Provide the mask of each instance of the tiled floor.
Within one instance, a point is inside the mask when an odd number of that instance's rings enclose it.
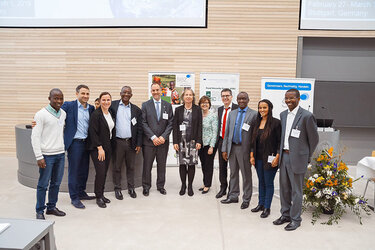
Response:
[[[334,249],[374,249],[375,221],[375,214],[363,217],[363,225],[359,224],[357,218],[347,211],[339,225],[330,226],[318,224],[313,226],[310,222],[311,214],[307,212],[303,216],[302,226],[298,230],[291,232],[285,232],[282,226],[274,226],[271,222],[279,216],[279,199],[275,198],[272,205],[270,218],[261,219],[258,214],[251,213],[250,209],[240,210],[240,204],[223,205],[214,197],[218,188],[218,171],[215,169],[213,186],[209,194],[203,195],[197,190],[202,182],[202,176],[201,169],[197,169],[194,184],[196,194],[192,197],[178,195],[180,184],[178,172],[178,168],[169,167],[167,171],[167,183],[166,187],[168,194],[164,196],[157,192],[155,188],[151,190],[149,197],[143,197],[141,188],[136,189],[138,195],[137,199],[132,199],[124,192],[124,200],[120,201],[116,200],[113,191],[105,194],[112,201],[105,210],[100,208],[92,201],[85,201],[86,209],[82,210],[75,209],[71,204],[67,193],[60,193],[58,207],[67,213],[66,217],[59,218],[46,215],[48,220],[55,220],[54,230],[58,249],[191,249]],[[13,157],[0,157],[0,217],[7,218],[35,218],[35,190],[19,184],[17,180],[17,160]],[[365,180],[355,183],[355,192],[359,194],[363,191]],[[250,208],[256,206],[257,202],[256,193],[251,200]],[[371,184],[366,196],[373,197],[374,188]],[[256,174],[253,170],[254,185],[256,185]],[[350,171],[355,172],[353,166]]]

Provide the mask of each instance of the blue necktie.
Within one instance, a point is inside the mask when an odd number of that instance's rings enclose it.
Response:
[[[160,112],[159,103],[161,102],[156,102],[156,111],[158,122],[160,119]]]
[[[237,121],[237,123],[235,128],[235,132],[234,136],[233,141],[235,144],[240,144],[241,142],[241,128],[242,122],[244,111],[239,109],[240,115]]]

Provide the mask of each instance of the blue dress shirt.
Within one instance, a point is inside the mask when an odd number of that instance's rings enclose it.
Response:
[[[116,116],[116,137],[124,139],[126,138],[130,138],[132,137],[131,132],[131,109],[130,102],[127,106],[121,101],[120,101]]]
[[[75,134],[74,139],[86,139],[88,135],[89,119],[90,115],[89,114],[89,106],[87,103],[86,109],[77,99],[78,109],[77,126],[77,130]]]
[[[248,107],[245,107],[247,108],[240,110],[242,109],[238,108],[238,113],[236,119],[234,132],[233,139],[237,138],[236,137],[236,131],[237,133],[236,129],[238,125],[240,126],[239,133],[239,143],[242,143],[242,128],[244,120]],[[241,112],[243,112],[242,118],[240,122],[239,118],[241,117]],[[239,123],[241,124],[238,124]]]

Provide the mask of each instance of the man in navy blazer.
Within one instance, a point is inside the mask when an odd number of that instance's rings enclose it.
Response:
[[[68,154],[68,186],[72,205],[78,208],[86,208],[80,200],[87,200],[94,199],[94,196],[89,196],[86,192],[86,184],[88,176],[89,166],[89,151],[87,150],[86,143],[88,135],[89,118],[95,107],[89,104],[88,103],[90,91],[87,85],[77,85],[76,92],[77,100],[66,102],[65,101],[61,108],[66,112],[66,117],[64,133],[64,139],[65,149]]]
[[[288,106],[288,110],[283,111],[280,115],[282,130],[281,136],[279,165],[280,167],[280,187],[281,217],[273,222],[274,225],[280,225],[289,222],[284,230],[291,231],[297,229],[300,225],[302,220],[301,217],[303,192],[304,176],[312,155],[319,141],[319,136],[317,130],[317,125],[316,120],[313,114],[299,106],[300,94],[297,89],[289,89],[285,95],[285,102]]]
[[[136,154],[139,154],[142,144],[142,112],[139,107],[130,102],[132,95],[132,89],[128,86],[123,86],[120,93],[121,100],[113,101],[110,108],[112,111],[113,117],[116,122],[116,137],[114,143],[113,181],[115,192],[115,197],[120,200],[123,199],[121,183],[121,172],[122,166],[125,160],[126,173],[127,177],[128,193],[132,198],[136,198],[134,179],[135,161]]]

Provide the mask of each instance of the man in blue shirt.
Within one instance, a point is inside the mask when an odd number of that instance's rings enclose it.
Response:
[[[239,169],[241,171],[243,182],[243,201],[241,205],[241,209],[245,209],[249,207],[249,203],[252,195],[252,177],[250,159],[250,144],[251,138],[250,125],[258,113],[248,107],[249,99],[247,92],[240,92],[237,97],[237,101],[239,106],[238,109],[234,110],[229,113],[222,147],[222,155],[224,160],[229,161],[230,171],[230,175],[229,190],[227,199],[221,201],[222,204],[237,203],[240,192],[239,183]]]
[[[65,150],[68,152],[68,185],[71,202],[74,207],[83,209],[85,207],[81,200],[90,200],[96,198],[93,196],[89,196],[86,192],[86,184],[88,176],[89,166],[89,152],[86,147],[86,143],[88,135],[88,128],[90,115],[94,110],[94,106],[88,104],[90,93],[88,86],[84,85],[77,85],[76,92],[77,100],[64,103],[61,108],[65,111],[67,115],[65,124],[64,137]]]
[[[121,171],[123,163],[125,162],[127,177],[128,192],[131,198],[136,198],[135,186],[134,182],[135,160],[136,154],[139,154],[142,144],[142,112],[140,108],[130,102],[132,95],[132,89],[128,86],[123,86],[120,93],[121,100],[113,101],[110,108],[116,122],[116,136],[114,146],[113,178],[115,193],[115,197],[120,200],[123,200],[121,181]]]

